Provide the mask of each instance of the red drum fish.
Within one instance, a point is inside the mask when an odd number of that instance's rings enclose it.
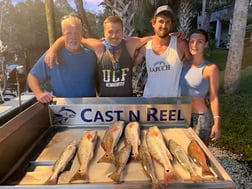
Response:
[[[125,138],[126,142],[132,145],[132,159],[137,160],[139,160],[139,146],[141,142],[140,139],[140,127],[138,122],[131,122],[127,124],[125,128]]]
[[[101,145],[105,153],[98,162],[99,163],[101,162],[114,163],[115,158],[114,157],[114,151],[116,150],[118,142],[121,136],[124,129],[125,123],[124,121],[117,121],[113,123],[106,131],[101,142]]]
[[[88,168],[89,162],[93,159],[94,155],[94,150],[97,140],[97,132],[96,130],[92,130],[90,131],[86,131],[81,138],[79,145],[77,154],[80,165],[79,169],[75,174],[70,180],[70,182],[78,180],[80,180],[84,182],[88,182]]]
[[[187,150],[189,155],[194,162],[198,165],[202,167],[202,176],[214,176],[214,175],[210,169],[207,163],[207,159],[204,152],[201,148],[198,143],[195,139],[192,139],[189,145]]]
[[[152,189],[159,189],[161,188],[160,185],[158,178],[157,178],[153,163],[153,161],[149,152],[147,148],[143,145],[141,145],[139,151],[139,153],[141,164],[146,174],[146,175],[150,177],[152,182]]]
[[[112,179],[114,182],[118,183],[122,182],[120,180],[122,172],[126,166],[129,159],[131,153],[132,147],[131,145],[126,143],[119,151],[116,155],[115,160],[115,164],[116,170],[111,174],[108,177]]]
[[[149,153],[150,153],[153,158],[163,166],[164,170],[164,180],[165,184],[169,183],[170,180],[176,181],[180,181],[184,180],[182,178],[177,172],[172,165],[170,160],[173,160],[173,158],[165,143],[163,136],[161,132],[157,126],[153,126],[149,128],[146,134],[146,141]]]
[[[171,152],[183,168],[187,171],[188,171],[191,177],[192,181],[196,182],[197,181],[201,181],[202,179],[197,173],[195,170],[195,168],[192,161],[189,157],[186,151],[177,143],[173,140],[171,138],[168,142],[170,152]]]
[[[78,141],[74,140],[72,142],[68,144],[59,157],[56,161],[53,167],[53,171],[51,175],[47,181],[44,183],[50,185],[57,184],[58,177],[60,173],[64,171],[64,170],[68,164],[72,159],[75,154],[75,153],[77,149],[77,142]]]

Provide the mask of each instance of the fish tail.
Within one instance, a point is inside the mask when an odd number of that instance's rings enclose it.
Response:
[[[183,178],[179,175],[177,171],[173,169],[174,170],[172,170],[168,173],[169,175],[170,180],[177,181],[183,181]]]
[[[162,189],[161,185],[160,184],[158,179],[156,179],[152,181],[152,189]]]
[[[192,175],[191,174],[191,179],[193,182],[202,181],[204,180],[198,175],[194,175],[196,174]]]
[[[52,177],[52,176],[47,179],[49,180],[46,180],[44,184],[47,185],[53,185],[57,184],[57,177]]]
[[[96,162],[99,163],[104,162],[109,163],[113,163],[114,161],[114,156],[115,155],[106,153]]]
[[[115,172],[114,171],[111,175],[107,176],[117,183],[120,183],[120,174],[116,171]]]
[[[206,168],[202,168],[202,176],[214,176],[214,175],[210,169],[208,168],[210,167],[204,167]]]
[[[168,172],[166,171],[165,170],[164,177],[164,183],[167,184],[168,184],[170,180],[170,176]]]
[[[74,176],[70,179],[70,182],[77,180],[81,180],[87,182],[88,182],[88,177],[87,173],[83,173],[79,171],[77,172],[76,172]]]
[[[139,161],[140,159],[140,158],[139,154],[135,153],[133,153],[132,156],[131,156],[134,161]]]

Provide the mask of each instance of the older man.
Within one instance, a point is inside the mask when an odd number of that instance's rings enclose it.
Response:
[[[73,15],[64,16],[61,22],[62,35],[64,39],[65,43],[65,47],[59,51],[59,65],[53,65],[51,69],[44,62],[45,52],[40,58],[33,67],[28,75],[27,81],[30,88],[34,93],[38,101],[42,103],[47,103],[52,101],[53,97],[92,97],[96,95],[96,84],[95,79],[96,69],[96,57],[93,51],[90,50],[81,46],[82,30],[82,25],[81,21],[77,16]],[[48,92],[43,90],[41,86],[42,84],[46,84],[48,81],[51,86],[51,91]]]

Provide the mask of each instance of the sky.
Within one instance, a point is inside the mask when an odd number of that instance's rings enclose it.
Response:
[[[85,9],[86,9],[97,12],[101,12],[103,9],[103,7],[101,6],[97,6],[103,1],[101,0],[83,0],[83,2]],[[74,2],[74,0],[68,0],[69,4],[73,6],[75,8],[76,8]],[[27,0],[12,0],[13,4],[15,4],[19,2],[25,1]]]

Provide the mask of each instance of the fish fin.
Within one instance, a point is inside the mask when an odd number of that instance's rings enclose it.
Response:
[[[44,184],[47,185],[56,185],[57,183],[57,177],[54,177],[50,176],[45,182]]]
[[[173,156],[171,154],[169,150],[166,151],[167,157],[171,160],[173,160]]]
[[[70,184],[72,181],[81,180],[87,182],[88,182],[88,177],[87,173],[81,173],[78,169],[78,173],[77,171],[71,179],[70,180]]]
[[[205,167],[207,168],[202,168],[202,176],[214,176],[214,174],[212,172],[209,168],[210,167]]]
[[[183,181],[184,179],[179,175],[177,171],[173,169],[174,170],[170,170],[170,172],[168,172],[170,180],[175,181]]]
[[[107,177],[111,178],[114,182],[119,183],[120,183],[120,174],[116,171],[114,172]]]
[[[106,153],[96,162],[99,163],[103,162],[108,163],[114,163],[115,159],[114,161],[114,156],[115,155]]]

